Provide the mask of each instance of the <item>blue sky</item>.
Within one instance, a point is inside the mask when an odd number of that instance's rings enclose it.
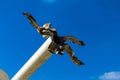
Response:
[[[0,5],[0,40],[0,68],[4,70],[8,73],[9,77],[12,78],[15,74],[22,66],[33,54],[42,44],[46,39],[42,38],[37,32],[31,25],[24,15],[22,15],[22,12],[28,12],[34,16],[37,21],[39,25],[44,25],[43,24],[48,22],[52,23],[52,27],[55,27],[61,36],[66,35],[73,35],[77,37],[78,39],[83,40],[86,44],[86,46],[82,47],[80,47],[77,45],[69,43],[74,51],[75,51],[75,55],[87,65],[83,66],[78,66],[74,64],[73,64],[66,52],[64,56],[55,55],[57,54],[54,55],[42,65],[42,67],[37,70],[29,79],[30,80],[56,80],[54,79],[61,80],[120,80],[120,46],[119,48],[120,42],[120,4],[119,6],[120,2],[119,0],[19,0],[21,1],[13,0],[1,0]]]

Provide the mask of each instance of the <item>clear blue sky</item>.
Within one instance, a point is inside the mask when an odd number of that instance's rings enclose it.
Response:
[[[28,12],[34,16],[39,24],[39,25],[43,25],[45,23],[50,22],[52,23],[52,27],[55,27],[60,35],[73,35],[80,39],[81,40],[85,41],[86,45],[87,46],[81,47],[77,45],[69,43],[75,52],[75,55],[87,65],[83,66],[78,66],[73,63],[70,59],[66,52],[65,55],[61,56],[55,54],[40,68],[31,76],[29,80],[56,80],[54,79],[61,80],[105,80],[106,77],[110,78],[109,75],[111,73],[117,76],[118,78],[120,75],[120,21],[120,1],[118,0],[19,0],[21,1],[13,0],[1,0],[0,3],[0,58],[0,68],[4,70],[8,73],[9,77],[12,78],[15,74],[22,66],[33,54],[42,44],[46,39],[42,38],[37,32],[31,25],[24,15],[22,15],[22,12]],[[113,80],[120,80],[120,78],[116,79],[114,78]],[[106,79],[108,80],[112,80],[112,77],[111,79]]]

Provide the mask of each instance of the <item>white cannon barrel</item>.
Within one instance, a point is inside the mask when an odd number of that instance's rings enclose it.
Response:
[[[51,38],[48,38],[44,43],[34,54],[23,66],[15,75],[11,80],[27,80],[40,66],[53,54],[49,52],[48,49],[48,48],[52,41]]]

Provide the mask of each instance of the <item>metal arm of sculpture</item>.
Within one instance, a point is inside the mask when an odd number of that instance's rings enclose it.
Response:
[[[39,26],[36,21],[32,15],[26,12],[23,12],[23,15],[25,15],[33,26],[35,28],[36,28],[39,33],[42,34],[43,37],[46,38],[49,36],[47,35],[51,33],[49,31],[51,24],[49,23],[47,23],[42,26],[44,27]]]
[[[66,41],[70,41],[81,46],[84,46],[85,45],[83,41],[78,40],[76,37],[72,36],[65,36],[62,38]]]

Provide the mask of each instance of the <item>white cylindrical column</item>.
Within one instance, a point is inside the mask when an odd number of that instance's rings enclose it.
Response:
[[[15,75],[11,80],[27,80],[40,66],[53,54],[49,52],[48,49],[48,48],[52,41],[51,38],[48,38],[45,42],[34,54],[23,66]]]

